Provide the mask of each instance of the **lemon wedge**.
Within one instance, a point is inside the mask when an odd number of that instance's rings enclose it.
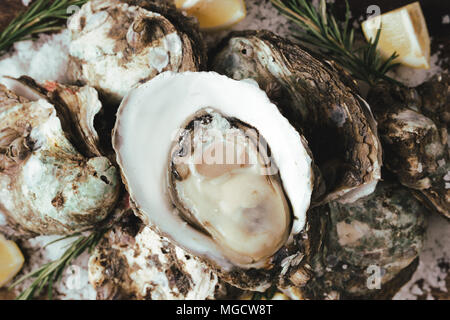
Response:
[[[362,30],[367,40],[375,39],[378,29],[381,27],[380,37],[378,47],[383,57],[388,59],[395,51],[399,56],[396,61],[410,67],[428,69],[430,68],[430,39],[425,20],[419,2],[415,2],[408,5],[367,20],[362,23]]]
[[[22,267],[24,262],[24,258],[19,248],[13,241],[9,241],[5,239],[3,235],[0,234],[0,288],[7,283],[19,272]]]
[[[246,15],[246,9],[244,0],[175,0],[176,7],[184,11],[189,15],[198,18],[200,29],[205,30],[215,30],[227,28],[241,21]]]

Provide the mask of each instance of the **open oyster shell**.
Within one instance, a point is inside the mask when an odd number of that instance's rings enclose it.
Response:
[[[376,124],[368,106],[352,89],[351,83],[341,69],[337,70],[331,63],[323,64],[296,45],[268,31],[241,31],[232,33],[218,47],[212,61],[213,70],[237,80],[250,78],[256,81],[289,120],[307,139],[316,163],[321,171],[326,189],[317,202],[325,202],[337,199],[342,202],[350,202],[373,192],[380,177],[381,159],[381,149],[377,134]]]
[[[416,195],[420,196],[431,208],[450,218],[450,153],[448,145],[448,117],[450,105],[447,94],[448,88],[448,81],[445,85],[445,75],[440,77],[441,81],[434,79],[422,85],[416,89],[389,85],[385,84],[380,84],[369,92],[368,98],[371,104],[379,126],[379,131],[385,153],[385,163],[387,168],[394,173],[402,184],[417,191]],[[433,94],[436,85],[444,91],[439,94]]]
[[[321,218],[326,226],[325,236],[319,254],[312,259],[310,271],[314,274],[306,285],[300,288],[293,286],[282,287],[283,292],[292,298],[323,299],[365,299],[369,298],[384,299],[391,298],[410,278],[418,265],[418,256],[423,246],[426,228],[426,215],[429,210],[406,189],[397,183],[380,182],[374,193],[351,204],[341,204],[334,202],[314,209]]]
[[[118,104],[122,98],[131,88],[152,78],[163,71],[197,71],[204,68],[206,61],[205,48],[200,35],[194,22],[177,11],[174,7],[162,4],[158,5],[148,1],[131,0],[127,1],[111,0],[92,0],[85,4],[71,19],[69,25],[72,35],[72,40],[70,46],[69,76],[73,82],[87,84],[97,89],[102,97],[109,103]]]
[[[11,220],[11,225],[17,225],[29,232],[41,234],[67,234],[86,229],[103,220],[116,203],[121,189],[120,177],[117,170],[106,157],[101,156],[97,143],[98,137],[93,126],[95,115],[101,107],[95,89],[88,87],[66,87],[53,82],[46,82],[45,87],[37,85],[31,78],[21,78],[15,84],[22,97],[0,85],[0,210]]]
[[[113,146],[136,213],[146,224],[190,253],[200,258],[218,272],[221,279],[243,289],[263,291],[290,271],[290,267],[301,268],[303,257],[309,255],[314,241],[310,232],[315,229],[306,213],[309,206],[313,185],[312,160],[304,140],[268,99],[264,92],[253,84],[230,79],[213,72],[177,73],[165,72],[130,92],[121,103],[113,136]]]

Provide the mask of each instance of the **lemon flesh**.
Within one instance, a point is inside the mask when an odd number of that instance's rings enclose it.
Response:
[[[362,23],[362,29],[365,36],[368,41],[375,39],[378,30],[381,26],[381,30],[378,48],[384,58],[389,58],[395,51],[399,56],[396,61],[410,67],[428,69],[430,68],[430,40],[425,20],[419,2],[415,2],[408,5],[367,20]]]
[[[7,283],[19,272],[22,267],[24,262],[24,258],[20,250],[16,244],[12,241],[6,240],[0,233],[0,287],[4,286]]]
[[[214,30],[227,28],[241,21],[246,15],[246,10],[244,0],[175,0],[175,5],[180,9],[185,11],[188,15],[196,17],[199,22],[200,29],[205,30]]]

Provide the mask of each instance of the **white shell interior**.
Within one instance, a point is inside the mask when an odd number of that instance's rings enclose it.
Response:
[[[275,105],[271,103],[266,94],[256,86],[248,82],[236,81],[213,72],[190,72],[180,73],[164,72],[148,82],[131,91],[123,100],[119,109],[113,140],[114,146],[130,195],[142,214],[164,234],[189,251],[197,255],[205,256],[224,268],[229,268],[233,265],[221,252],[216,244],[206,235],[189,226],[178,214],[170,201],[167,188],[168,160],[171,147],[178,132],[183,129],[183,124],[199,110],[210,107],[220,111],[225,117],[234,117],[258,130],[270,147],[273,158],[278,168],[285,192],[291,204],[294,218],[291,235],[299,233],[304,227],[312,191],[312,178],[311,159],[302,143],[300,135],[280,113]],[[240,267],[255,267],[255,265],[245,265]]]

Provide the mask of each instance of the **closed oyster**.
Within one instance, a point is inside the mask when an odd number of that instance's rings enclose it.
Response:
[[[402,184],[415,190],[416,195],[420,197],[433,209],[450,218],[450,153],[448,145],[448,117],[450,104],[448,100],[448,83],[433,78],[431,81],[422,85],[416,89],[389,85],[385,84],[380,84],[369,92],[368,98],[373,108],[379,127],[379,131],[385,153],[385,163],[387,168],[394,173]],[[433,94],[435,85],[446,88],[439,94]],[[439,78],[445,81],[445,74]]]
[[[29,232],[41,234],[67,234],[86,229],[103,220],[116,203],[121,189],[120,179],[117,170],[108,159],[100,154],[97,135],[93,126],[94,117],[101,107],[96,91],[89,87],[66,87],[53,82],[47,82],[45,87],[37,85],[29,78],[21,78],[18,83],[29,83],[32,89],[22,86],[18,86],[28,98],[17,95],[0,85],[0,211],[7,215],[13,225],[17,225]]]
[[[147,1],[131,0],[127,1],[111,0],[93,0],[85,4],[71,19],[69,25],[72,36],[70,51],[69,76],[73,82],[85,84],[95,87],[106,101],[117,105],[124,95],[137,84],[147,81],[163,71],[197,71],[203,68],[205,63],[205,48],[200,35],[194,22],[177,11],[174,7],[166,5],[157,5]]]
[[[89,260],[89,280],[97,291],[97,299],[149,299],[153,300],[182,299],[211,299],[220,297],[222,293],[222,286],[213,270],[196,258],[173,244],[167,239],[158,235],[131,213],[127,215],[109,231],[105,235],[96,248]]]
[[[315,208],[316,212],[325,222],[326,230],[323,244],[320,253],[311,260],[311,271],[315,274],[306,285],[300,288],[294,285],[282,288],[285,293],[293,298],[324,299],[384,299],[391,298],[410,278],[418,265],[418,256],[423,246],[426,228],[426,215],[429,211],[408,190],[397,183],[380,182],[374,193],[351,204],[340,204],[336,202]]]
[[[447,73],[442,73],[436,75],[416,88],[420,98],[421,106],[420,111],[426,116],[436,122],[439,127],[446,127],[449,131],[450,123],[450,75]]]
[[[130,92],[121,103],[113,136],[113,146],[136,213],[144,222],[191,254],[200,258],[218,272],[221,279],[243,289],[263,291],[276,282],[294,266],[301,269],[303,256],[310,254],[315,240],[311,236],[316,231],[306,213],[309,206],[313,185],[312,161],[305,141],[268,99],[264,92],[253,84],[230,79],[212,72],[178,73],[165,72]]]
[[[351,81],[342,70],[337,70],[331,63],[323,64],[296,45],[267,31],[242,31],[233,33],[217,48],[217,52],[212,61],[212,70],[238,80],[250,78],[256,81],[294,126],[305,135],[315,160],[323,176],[326,190],[324,195],[315,200],[321,203],[337,199],[342,202],[350,202],[373,192],[380,177],[381,159],[381,148],[378,140],[376,125],[369,107],[355,92]]]

